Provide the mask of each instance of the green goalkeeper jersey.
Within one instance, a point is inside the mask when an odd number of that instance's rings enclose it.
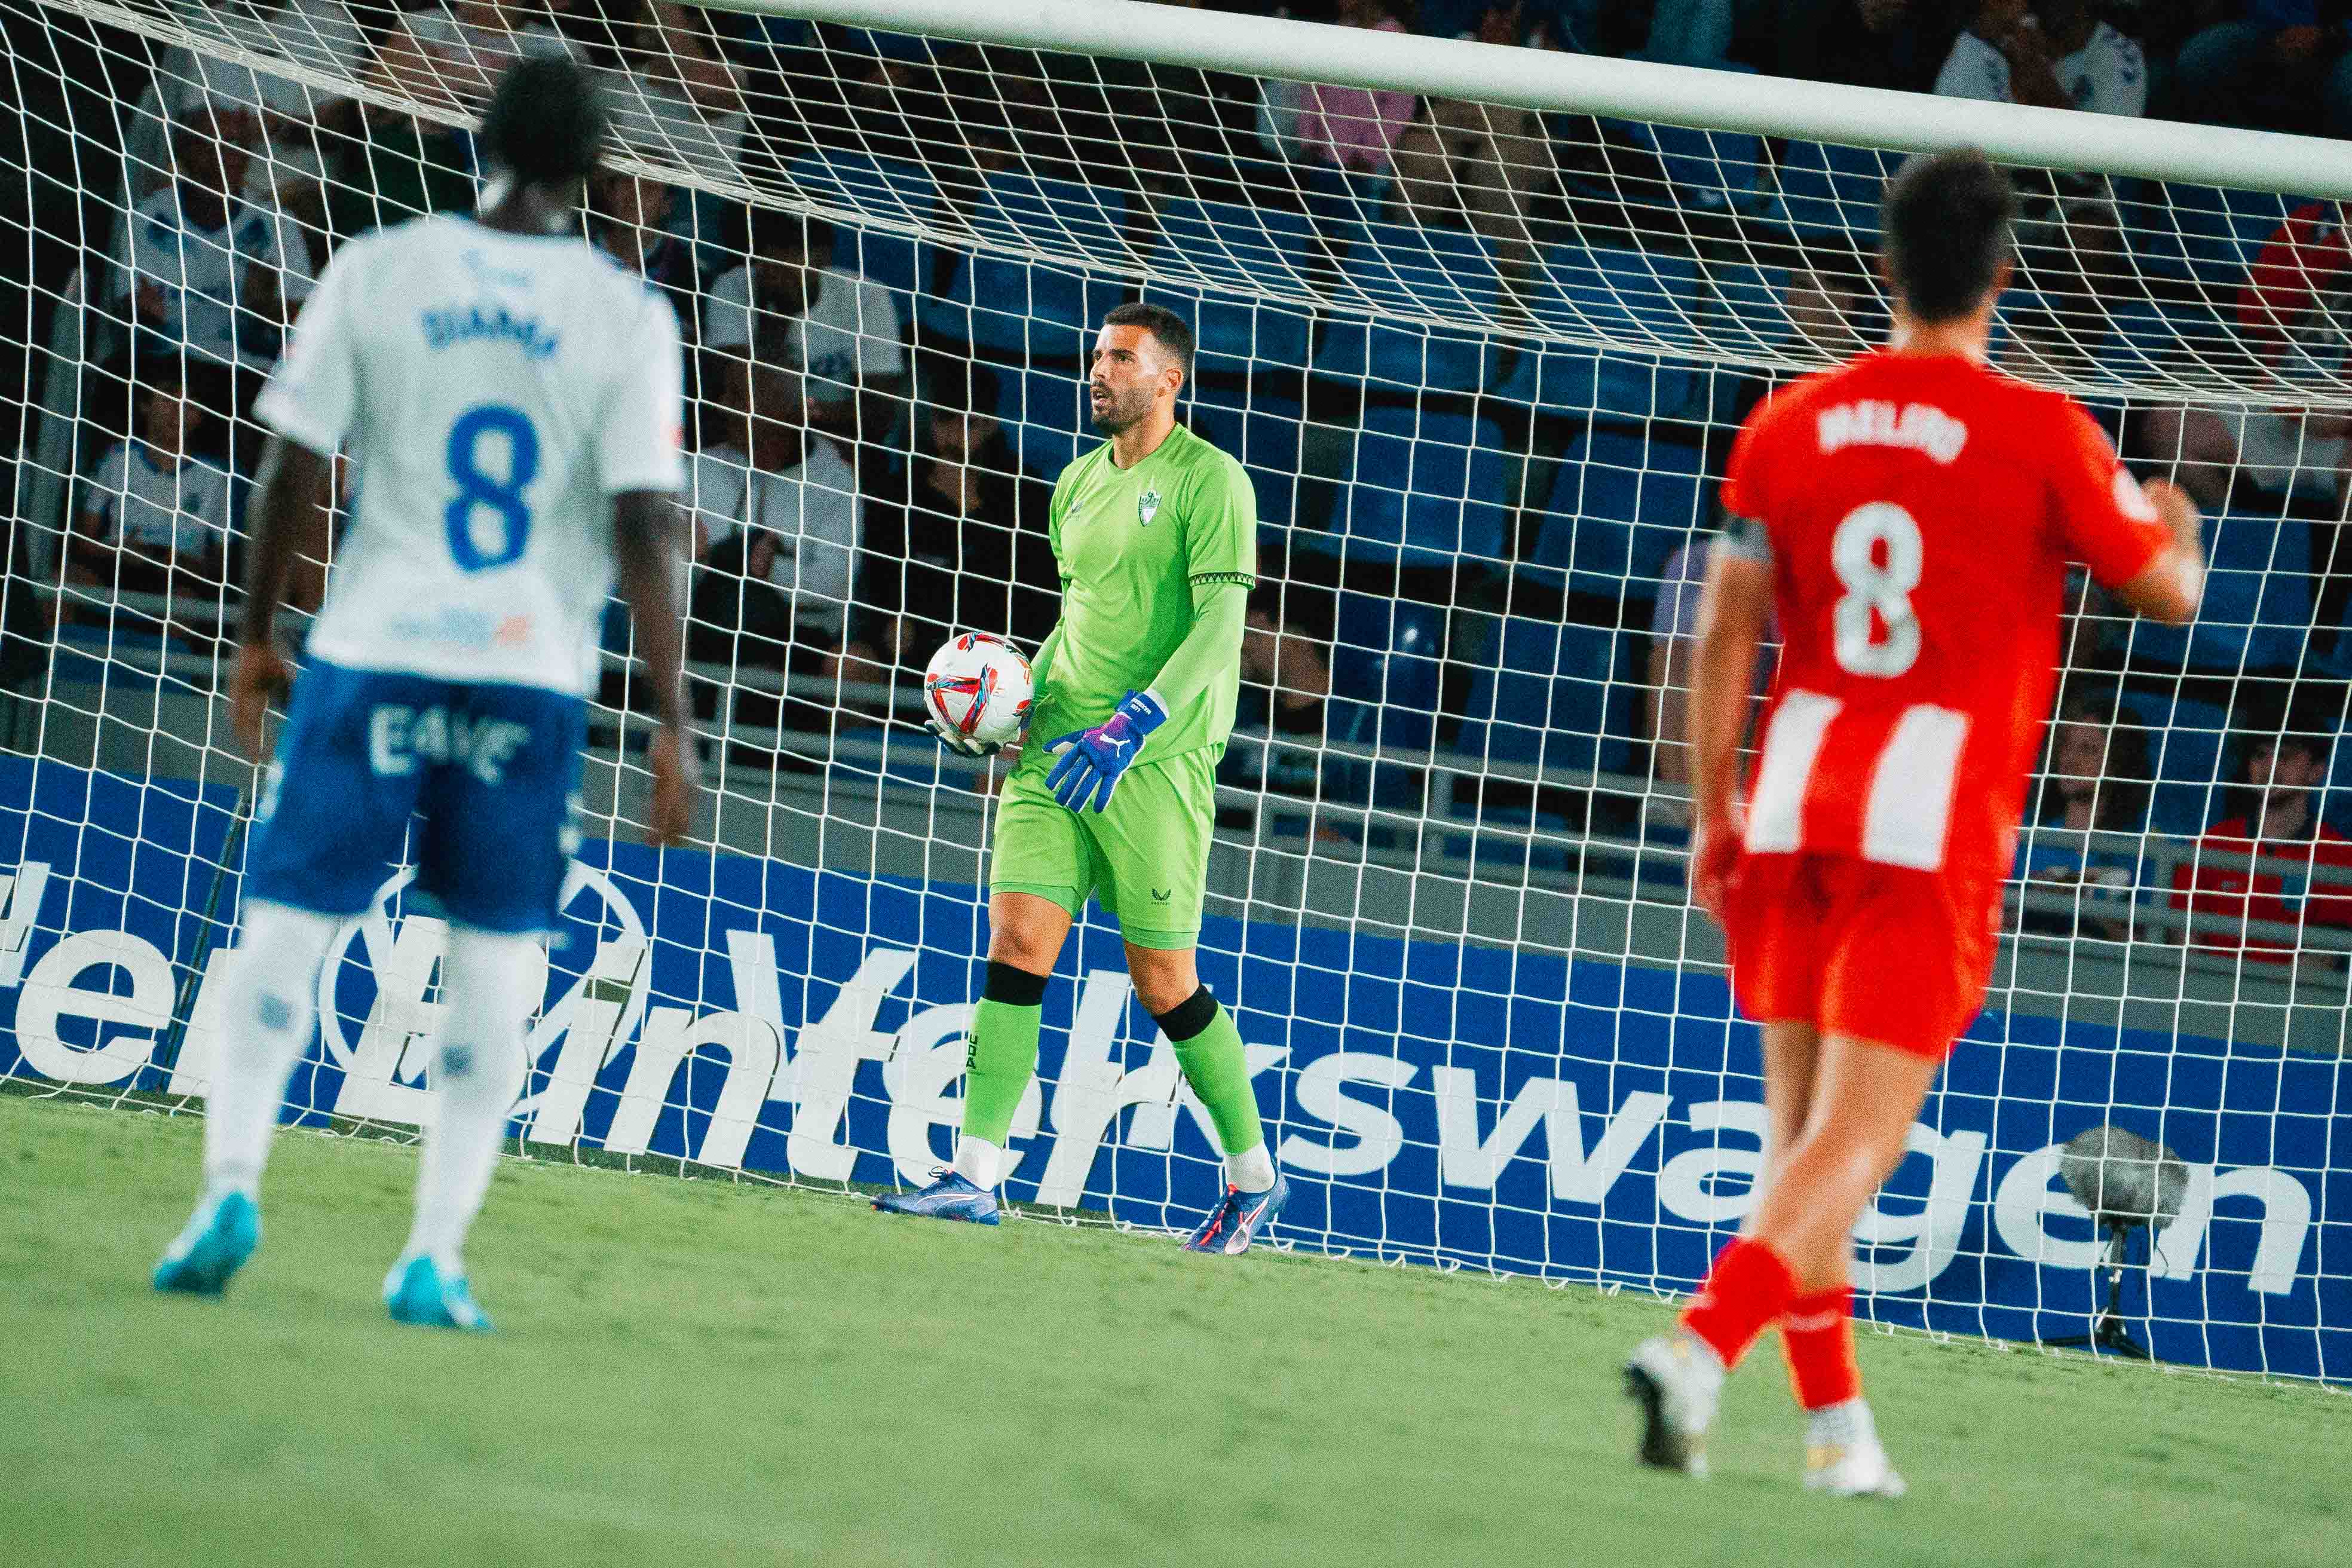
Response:
[[[1148,689],[1193,625],[1195,586],[1255,584],[1255,510],[1253,486],[1240,462],[1179,424],[1151,454],[1129,470],[1114,466],[1108,441],[1072,462],[1059,476],[1050,510],[1050,538],[1064,591],[1061,613],[1029,731],[1033,738],[1047,739],[1104,722],[1129,690]],[[1159,761],[1225,742],[1232,729],[1239,679],[1239,643],[1199,697],[1175,704],[1164,724],[1150,737],[1139,761]]]

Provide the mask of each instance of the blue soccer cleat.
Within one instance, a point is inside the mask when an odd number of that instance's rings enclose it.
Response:
[[[1183,1245],[1186,1250],[1231,1256],[1246,1252],[1260,1233],[1270,1226],[1286,1203],[1290,1190],[1286,1177],[1277,1173],[1274,1186],[1260,1193],[1244,1193],[1228,1184],[1223,1199]]]
[[[886,1194],[872,1199],[872,1206],[881,1212],[994,1226],[1000,1224],[1000,1208],[993,1194],[950,1169],[940,1171],[931,1184],[913,1193]]]
[[[420,1255],[395,1263],[383,1286],[383,1301],[394,1321],[414,1325],[451,1329],[469,1332],[489,1332],[494,1326],[474,1300],[463,1275],[445,1279],[430,1257]]]
[[[185,1227],[169,1247],[152,1277],[157,1291],[217,1296],[257,1248],[260,1232],[257,1206],[250,1194],[233,1190],[216,1199],[200,1203]]]

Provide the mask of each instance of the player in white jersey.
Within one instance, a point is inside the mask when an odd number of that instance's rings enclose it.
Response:
[[[323,531],[334,454],[351,453],[360,492],[266,784],[246,868],[244,923],[209,1100],[204,1195],[154,1275],[158,1289],[217,1294],[258,1241],[257,1181],[291,1068],[310,1039],[321,962],[340,924],[369,909],[411,845],[415,873],[406,899],[448,920],[438,1037],[412,1237],[385,1281],[386,1306],[398,1321],[481,1330],[459,1255],[526,1072],[524,1028],[544,986],[543,936],[557,921],[603,608],[616,574],[653,679],[661,727],[653,743],[652,841],[676,842],[688,829],[695,784],[684,728],[678,610],[681,348],[672,307],[581,239],[576,207],[605,139],[605,116],[588,77],[566,59],[528,58],[504,73],[479,137],[492,176],[478,217],[428,216],[348,243],[329,268],[256,412],[275,429],[258,479],[246,618],[232,681],[234,727],[257,762],[267,703],[289,680],[272,630],[296,552]]]

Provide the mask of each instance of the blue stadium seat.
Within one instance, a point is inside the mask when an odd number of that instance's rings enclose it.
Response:
[[[2218,817],[2227,783],[2229,725],[2228,712],[2216,704],[2139,692],[2126,692],[2119,700],[2120,722],[2139,728],[2155,779],[2147,824],[2152,831],[2192,837]]]
[[[1306,313],[1271,303],[1202,290],[1156,278],[1144,286],[1140,296],[1145,301],[1170,306],[1191,321],[1195,334],[1196,371],[1201,375],[1246,376],[1267,365],[1291,370],[1307,363],[1313,322]],[[1154,266],[1173,268],[1174,263],[1160,260],[1161,253],[1155,251]]]
[[[844,152],[832,152],[801,159],[789,171],[789,178],[814,200],[910,226],[929,225],[938,205],[938,188],[930,174],[919,164]],[[835,262],[887,288],[911,293],[919,289],[929,248],[905,234],[845,223],[832,225],[835,236]]]
[[[1706,211],[1749,211],[1768,200],[1768,177],[1760,138],[1751,133],[1632,121],[1636,135],[1646,139],[1658,153],[1668,178],[1685,201]]]
[[[1680,344],[1698,342],[1703,310],[1696,264],[1689,258],[1619,248],[1552,246],[1540,251],[1535,285],[1526,304],[1541,325],[1559,334],[1626,345],[1625,349],[1601,352],[1581,347],[1539,344],[1522,353],[1496,395],[1541,408],[1628,419],[1676,416],[1690,411],[1700,380],[1690,365],[1640,353],[1641,343]]]
[[[2168,627],[2144,621],[2133,625],[2130,647],[2135,658],[2219,673],[2300,668],[2313,622],[2310,531],[2302,520],[2231,513],[2211,519],[2208,531],[2209,575],[2199,616],[2191,627]]]
[[[1609,695],[1615,668],[1617,636],[1609,628],[1513,616],[1505,619],[1495,666],[1480,668],[1474,676],[1456,750],[1479,762],[1507,762],[1576,770],[1618,765],[1622,747],[1609,740]]]
[[[1879,233],[1879,210],[1885,181],[1892,170],[1887,154],[1873,149],[1792,140],[1786,145],[1776,174],[1780,205],[1790,227],[1801,235],[1838,232],[1866,249],[1876,246]]]
[[[1376,408],[1366,413],[1353,460],[1324,536],[1304,535],[1299,542],[1341,554],[1352,562],[1414,566],[1434,566],[1497,562],[1503,551],[1507,478],[1501,431],[1492,421],[1418,413],[1414,409]]]
[[[971,216],[975,230],[983,236],[1052,253],[1101,257],[1124,253],[1127,196],[1118,190],[1073,182],[1041,178],[1024,172],[1010,171],[989,174],[984,178]]]
[[[1000,375],[999,417],[1004,422],[1006,435],[1024,469],[1051,480],[1091,441],[1083,402],[1084,379],[1058,371],[1005,372]]]
[[[1347,172],[1324,164],[1290,165],[1287,172],[1296,176],[1308,216],[1317,226],[1328,229],[1340,225],[1373,222],[1385,210],[1392,183],[1387,176]]]
[[[1426,226],[1413,222],[1342,225],[1346,240],[1343,281],[1374,310],[1370,319],[1343,315],[1329,323],[1312,364],[1318,374],[1420,390],[1475,392],[1487,384],[1496,355],[1488,335],[1428,328],[1412,317],[1492,317],[1499,298],[1499,280],[1487,242],[1466,231]]]
[[[1432,605],[1344,591],[1339,596],[1332,659],[1332,692],[1326,734],[1353,744],[1423,752],[1434,749],[1444,637],[1444,612]],[[1355,797],[1391,809],[1418,810],[1425,804],[1428,769],[1415,763],[1366,764],[1349,758],[1342,763],[1343,779],[1332,781]]]
[[[1787,345],[1796,335],[1787,305],[1790,277],[1790,268],[1732,261],[1711,268],[1709,276],[1714,287],[1706,312],[1711,340],[1732,342],[1750,351],[1776,351]]]
[[[1536,579],[1578,591],[1640,600],[1654,598],[1660,570],[1674,550],[1705,522],[1703,455],[1697,447],[1676,440],[1598,428],[1579,436],[1569,447],[1527,561]]]
[[[2228,190],[2183,183],[2126,182],[2133,195],[2124,205],[2126,241],[2139,269],[2156,278],[2193,282],[2207,302],[2226,313],[2231,311],[2251,263],[2271,234],[2305,198],[2272,193]]]
[[[1251,397],[1244,407],[1197,399],[1181,415],[1198,433],[1243,462],[1253,482],[1261,523],[1286,527],[1294,521],[1303,416],[1299,404],[1285,399]]]
[[[957,266],[945,300],[925,295],[921,302],[921,324],[926,337],[947,342],[968,341],[982,356],[1017,363],[1033,360],[1074,361],[1080,357],[1095,321],[1118,296],[1116,287],[1066,270],[982,254],[965,257]]]

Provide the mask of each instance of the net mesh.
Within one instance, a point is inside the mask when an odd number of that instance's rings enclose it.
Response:
[[[1765,390],[1878,340],[1887,307],[1873,266],[1883,151],[1060,54],[659,4],[0,4],[24,120],[0,143],[28,265],[0,348],[20,424],[5,650],[24,847],[0,922],[0,982],[52,972],[17,999],[15,1076],[133,1089],[201,1089],[212,965],[230,940],[248,779],[215,704],[258,431],[247,411],[315,276],[343,240],[418,211],[469,207],[480,173],[467,127],[507,60],[560,49],[600,70],[625,152],[592,185],[583,233],[672,298],[688,337],[696,548],[688,653],[716,788],[715,862],[614,848],[583,864],[520,1126],[537,1146],[661,1152],[778,1179],[918,1179],[948,1151],[995,771],[945,757],[918,727],[913,675],[953,626],[1040,637],[1055,614],[1044,513],[1052,479],[1086,444],[1082,358],[1105,309],[1138,298],[1184,311],[1201,344],[1183,417],[1249,468],[1263,523],[1237,732],[1223,761],[1204,964],[1244,1025],[1279,1156],[1319,1183],[1296,1233],[1329,1247],[1677,1289],[1743,1209],[1757,1131],[1755,1058],[1726,1026],[1717,939],[1685,907],[1681,709],[1715,489],[1732,433]],[[2085,399],[2142,474],[2177,474],[2214,513],[2205,610],[2180,632],[2136,624],[2088,585],[2072,601],[2063,710],[2021,849],[1993,1008],[1864,1233],[1884,1316],[2028,1333],[2082,1305],[2095,1235],[2053,1184],[2056,1144],[2099,1121],[2182,1142],[2204,1210],[2173,1226],[2233,1271],[2225,1311],[2197,1253],[2155,1259],[2148,1319],[2184,1360],[2339,1371],[2343,1264],[2326,1262],[2351,903],[2346,714],[2346,249],[2334,207],[2285,194],[2026,170],[2020,266],[1993,345],[2004,368]],[[1022,1115],[1013,1194],[1171,1224],[1204,1200],[1213,1142],[1092,920],[1074,996],[1048,1005],[1059,1063]],[[430,1026],[433,925],[392,900],[355,931],[304,1104],[312,1113],[414,1121],[412,1037]],[[645,784],[625,621],[613,621],[590,805],[625,842]],[[121,927],[163,955],[162,977],[72,941]],[[2036,1266],[2007,1299],[1983,1281],[2015,1258]]]

